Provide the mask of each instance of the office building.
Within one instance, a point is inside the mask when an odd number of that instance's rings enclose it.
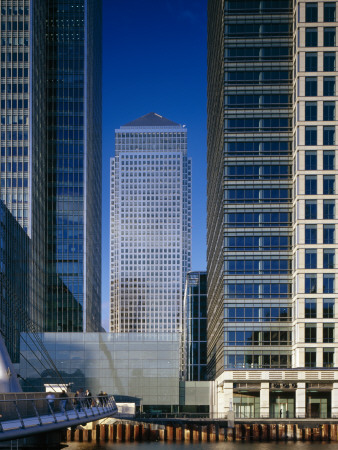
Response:
[[[173,122],[155,113],[149,113],[115,130],[115,157],[111,159],[110,238],[110,329],[114,332],[176,332],[182,330],[182,310],[183,296],[186,273],[190,270],[191,248],[191,159],[187,157],[187,131],[186,127]]]
[[[208,62],[208,220],[207,253],[208,269],[208,375],[215,380],[215,396],[214,411],[220,413],[233,408],[237,416],[264,417],[338,417],[338,386],[335,380],[338,361],[338,340],[335,302],[337,266],[335,262],[337,213],[335,136],[336,118],[336,1],[246,1],[209,1]]]
[[[182,355],[183,359],[182,367],[183,379],[187,381],[203,381],[207,380],[207,322],[207,276],[206,272],[196,271],[192,271],[187,273],[184,296],[183,311]]]
[[[47,40],[48,136],[48,223],[48,285],[45,331],[100,331],[101,317],[101,120],[101,22],[102,8],[101,1],[90,0],[48,0]]]
[[[101,2],[92,0],[38,0],[26,1],[8,0],[1,3],[1,138],[0,197],[31,239],[30,260],[30,316],[40,329],[56,331],[100,330],[100,323],[101,157]]]

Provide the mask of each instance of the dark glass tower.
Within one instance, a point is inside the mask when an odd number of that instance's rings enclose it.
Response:
[[[48,287],[45,330],[50,331],[100,331],[101,310],[100,302],[101,244],[101,13],[101,1],[93,0],[48,0],[47,40],[48,136]]]
[[[292,1],[209,1],[208,107],[208,330],[209,376],[218,376],[227,368],[260,368],[291,367],[291,297],[292,172]]]
[[[7,0],[1,2],[1,142],[0,197],[31,239],[30,254],[30,292],[29,313],[35,324],[47,331],[100,331],[101,220],[101,0],[35,0],[27,1]]]

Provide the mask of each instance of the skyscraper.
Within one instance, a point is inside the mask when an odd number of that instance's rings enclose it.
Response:
[[[19,1],[9,0],[1,3],[1,198],[31,238],[30,301],[30,315],[36,324],[48,331],[100,330],[101,207],[101,0],[43,0]]]
[[[101,1],[90,0],[48,0],[47,40],[48,133],[48,288],[46,318],[46,331],[99,331],[101,320],[101,110]]]
[[[182,307],[185,277],[190,268],[191,252],[191,159],[187,157],[187,131],[186,127],[173,122],[155,113],[149,113],[115,130],[115,157],[111,159],[110,252],[110,295],[111,309],[110,330],[114,332],[175,332],[182,330]]]
[[[209,376],[215,379],[217,386],[215,411],[226,411],[233,406],[237,415],[246,414],[252,417],[273,417],[338,416],[338,394],[333,372],[326,371],[337,366],[338,356],[335,340],[335,279],[337,272],[335,261],[336,241],[335,135],[336,65],[336,1],[259,1],[209,1],[208,60],[208,220],[207,244],[208,276],[208,360]],[[240,380],[251,389],[249,394],[242,393],[238,386]],[[316,380],[322,380],[320,395],[312,390]],[[317,369],[312,372],[301,372],[306,368]]]

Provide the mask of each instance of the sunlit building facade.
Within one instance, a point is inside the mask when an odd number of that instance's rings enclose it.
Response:
[[[183,296],[186,273],[190,270],[191,252],[191,159],[187,157],[187,130],[185,126],[180,125],[154,113],[149,113],[115,130],[115,157],[111,159],[110,234],[110,331],[115,332],[176,332],[182,330],[182,310]]]
[[[209,1],[208,64],[208,230],[207,234],[208,284],[208,376],[215,379],[215,411],[227,411],[233,408],[237,416],[264,417],[336,417],[338,413],[338,395],[334,369],[338,362],[337,332],[335,306],[336,248],[336,157],[335,153],[336,101],[336,1],[248,1]],[[250,387],[250,394],[243,393]]]

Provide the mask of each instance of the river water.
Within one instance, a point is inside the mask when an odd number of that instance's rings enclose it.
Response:
[[[325,450],[325,446],[336,446],[336,443],[320,442],[295,442],[257,442],[253,443],[247,442],[229,442],[207,443],[179,443],[157,442],[129,443],[104,443],[100,444],[94,443],[78,443],[72,442],[68,443],[68,450]]]

